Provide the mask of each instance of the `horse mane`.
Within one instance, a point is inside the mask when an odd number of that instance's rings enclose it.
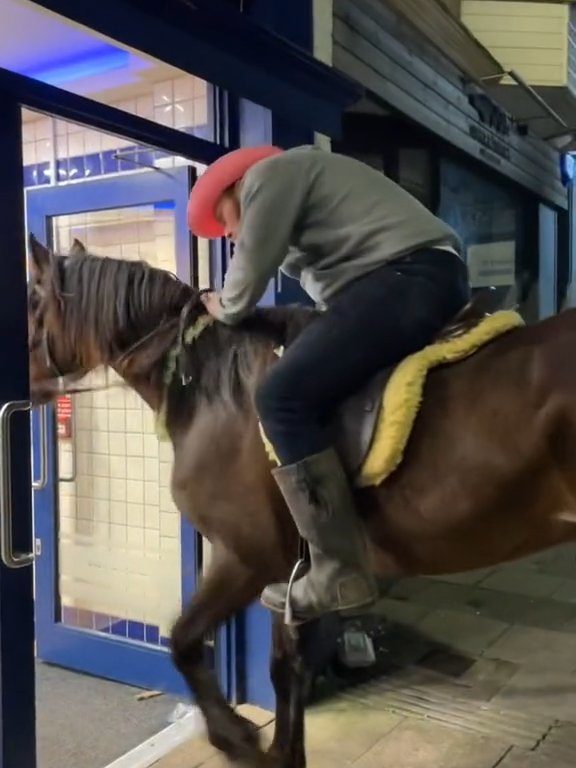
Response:
[[[69,343],[77,350],[88,341],[98,349],[104,366],[112,365],[128,349],[156,328],[166,326],[167,331],[143,346],[142,354],[150,376],[154,374],[161,383],[169,352],[178,341],[181,317],[184,311],[186,327],[190,327],[206,314],[200,291],[181,281],[171,273],[153,267],[142,261],[129,261],[81,253],[74,256],[55,256],[57,298],[62,304],[64,315],[63,329]],[[218,398],[235,406],[239,405],[254,388],[259,373],[270,359],[272,350],[280,346],[288,346],[316,314],[301,307],[258,308],[239,325],[232,327],[214,322],[191,344],[184,348],[183,367],[191,378],[185,384],[175,375],[169,387],[169,418],[195,407],[202,401],[213,401]]]
[[[286,307],[258,308],[239,324],[231,327],[217,322],[207,327],[193,343],[185,349],[184,373],[189,375],[191,381],[184,386],[177,374],[173,377],[168,393],[167,425],[169,430],[178,423],[185,423],[202,404],[218,403],[233,409],[246,408],[265,370],[275,358],[274,352],[281,347],[288,347],[314,317],[315,313],[303,307]]]
[[[186,303],[196,300],[198,312],[202,306],[198,292],[169,273],[152,267],[145,263],[81,254],[67,257],[58,257],[59,280],[62,303],[65,313],[64,328],[70,342],[76,348],[86,341],[87,333],[91,343],[97,347],[105,365],[113,364],[120,354],[140,337],[172,319],[176,320]]]

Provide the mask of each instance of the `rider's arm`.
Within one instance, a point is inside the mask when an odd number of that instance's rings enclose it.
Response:
[[[241,215],[241,226],[235,249],[235,254],[228,268],[221,297],[222,312],[218,312],[218,319],[227,324],[235,324],[244,318],[255,306],[264,293],[269,281],[286,258],[293,232],[302,208],[306,184],[300,169],[294,168],[290,163],[263,163],[253,169],[246,175],[240,189]]]

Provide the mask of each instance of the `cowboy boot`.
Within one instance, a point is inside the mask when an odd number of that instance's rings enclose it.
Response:
[[[330,449],[295,464],[281,467],[273,472],[275,479],[290,510],[300,535],[308,542],[310,551],[310,570],[291,584],[274,584],[266,588],[262,595],[262,603],[271,610],[285,613],[288,623],[307,621],[332,611],[344,611],[369,605],[378,597],[375,581],[369,570],[366,544],[362,525],[357,514],[348,480],[335,450]]]

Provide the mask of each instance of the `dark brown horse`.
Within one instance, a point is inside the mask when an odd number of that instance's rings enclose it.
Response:
[[[307,627],[292,631],[275,621],[271,673],[277,696],[276,732],[270,753],[263,755],[251,726],[232,711],[203,662],[203,637],[232,615],[249,605],[269,582],[287,578],[297,556],[297,534],[272,478],[253,406],[253,391],[263,372],[274,361],[274,350],[314,316],[303,310],[262,310],[236,329],[212,323],[176,360],[178,370],[167,387],[163,380],[169,357],[183,332],[205,312],[197,291],[168,275],[143,264],[96,258],[81,252],[68,256],[54,256],[33,240],[29,303],[31,384],[36,403],[54,397],[57,381],[69,388],[74,380],[100,365],[112,367],[156,412],[166,403],[166,421],[175,452],[172,491],[176,506],[213,545],[213,559],[204,582],[175,626],[172,638],[173,658],[205,716],[210,740],[230,757],[254,766],[301,768],[305,765],[303,716],[306,675],[300,650]],[[489,566],[576,538],[576,312],[567,312],[542,323],[512,331],[464,362],[434,371],[426,386],[426,396],[402,465],[383,486],[358,492],[358,504],[366,518],[375,572],[385,577],[412,574],[442,574]]]

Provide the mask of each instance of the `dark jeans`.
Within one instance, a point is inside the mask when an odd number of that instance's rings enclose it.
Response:
[[[466,266],[452,253],[435,250],[422,250],[388,263],[348,285],[330,300],[326,311],[304,331],[270,370],[256,394],[256,406],[265,432],[282,464],[293,464],[331,446],[330,422],[338,405],[381,369],[395,364],[408,355],[426,346],[468,301],[469,295]]]

